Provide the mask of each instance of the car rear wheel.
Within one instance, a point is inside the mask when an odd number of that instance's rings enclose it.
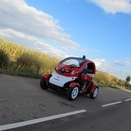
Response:
[[[99,92],[99,87],[97,87],[92,91],[94,92],[90,94],[90,98],[93,99],[95,99],[97,96]]]
[[[42,77],[40,81],[40,87],[43,89],[48,89],[48,87],[47,87],[45,78]]]
[[[78,95],[79,91],[79,89],[76,85],[74,88],[69,88],[67,92],[67,96],[68,100],[70,100],[71,101],[76,99]]]

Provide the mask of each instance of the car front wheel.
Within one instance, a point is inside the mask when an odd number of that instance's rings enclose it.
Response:
[[[48,89],[48,87],[47,87],[45,78],[42,77],[40,81],[40,87],[43,89]]]
[[[79,91],[79,89],[76,85],[74,88],[69,88],[67,92],[67,96],[68,100],[70,100],[71,101],[76,99],[78,95]]]

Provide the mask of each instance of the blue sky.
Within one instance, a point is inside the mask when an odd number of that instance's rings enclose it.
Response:
[[[0,9],[0,38],[7,40],[9,40],[32,49],[36,50],[61,59],[70,56],[80,56],[86,55],[87,58],[93,60],[96,64],[98,70],[103,71],[120,78],[125,79],[127,75],[131,75],[131,35],[131,25],[130,27],[131,19],[131,0],[18,0],[1,0]]]

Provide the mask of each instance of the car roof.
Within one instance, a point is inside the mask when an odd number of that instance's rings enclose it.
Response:
[[[83,57],[68,57],[64,59],[76,59],[83,60],[83,62],[89,62],[87,61],[94,62],[88,59],[84,59]]]

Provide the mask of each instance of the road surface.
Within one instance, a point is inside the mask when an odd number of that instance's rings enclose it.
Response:
[[[13,131],[81,131],[85,131],[89,130],[94,131],[130,131],[131,127],[131,92],[118,89],[109,88],[105,87],[100,87],[100,91],[98,96],[94,101],[87,96],[80,95],[75,101],[68,101],[65,93],[60,93],[50,90],[45,91],[40,88],[39,83],[40,79],[36,79],[14,76],[0,74],[0,131],[4,130]]]

